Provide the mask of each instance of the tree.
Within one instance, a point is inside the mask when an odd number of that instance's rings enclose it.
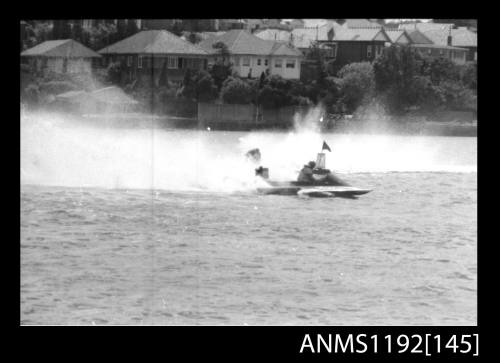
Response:
[[[354,63],[348,64],[341,69],[338,74],[339,78],[339,90],[341,95],[341,100],[349,113],[354,112],[361,104],[369,99],[373,94],[375,86],[373,67],[369,62],[362,62],[358,63]]]
[[[201,41],[201,37],[196,33],[194,32],[190,32],[188,36],[188,41],[193,44],[195,44]]]
[[[182,34],[182,27],[178,22],[174,22],[173,26],[172,27],[171,32],[177,36],[181,36]]]
[[[116,39],[117,29],[116,25],[112,24],[100,24],[95,28],[91,28],[89,35],[91,47],[92,49],[99,50],[107,46],[112,43],[113,39]]]
[[[260,76],[259,83],[259,89],[261,89],[264,85],[266,80],[266,76],[265,72],[262,72]]]
[[[169,82],[168,81],[168,76],[167,63],[166,58],[163,63],[163,64],[158,82],[159,86],[168,86]]]
[[[327,67],[325,63],[324,52],[317,43],[313,43],[310,47],[306,57],[306,61],[315,69],[315,76],[310,80],[315,80],[318,84],[318,85],[322,86],[326,77],[328,76]]]
[[[127,37],[131,36],[135,34],[139,31],[136,21],[133,19],[128,19],[127,23],[127,27],[126,32]]]
[[[196,95],[195,83],[193,78],[194,78],[192,74],[191,69],[188,68],[185,73],[184,76],[181,89],[179,90],[179,94],[183,97],[189,99],[195,99]]]
[[[77,41],[80,42],[82,42],[83,34],[83,30],[82,26],[81,21],[77,21],[74,25],[72,31],[73,29],[73,33],[72,38]]]
[[[218,56],[215,63],[211,67],[209,71],[214,80],[218,90],[221,90],[222,86],[226,79],[231,76],[232,72],[232,66],[229,62],[230,53],[225,43],[221,42],[218,42],[213,45],[214,50],[215,48]]]
[[[248,104],[253,100],[254,94],[249,84],[239,78],[229,77],[224,83],[221,92],[221,96],[225,103],[234,104]]]
[[[228,48],[226,44],[222,42],[217,42],[211,46],[216,50],[218,55],[220,56],[222,60],[222,63],[224,66],[229,59],[230,53]]]
[[[64,20],[66,21],[62,21],[61,25],[60,34],[60,38],[63,39],[67,39],[71,38],[72,34],[72,27],[68,20]]]
[[[54,20],[53,25],[52,34],[52,38],[55,39],[61,39],[61,32],[63,20]]]
[[[390,110],[397,113],[405,110],[409,107],[417,104],[420,97],[415,94],[414,84],[417,76],[422,75],[422,66],[423,60],[419,53],[414,51],[410,47],[392,46],[387,49],[374,61],[373,66],[376,89],[383,98]]]
[[[121,40],[127,37],[127,21],[124,19],[118,19],[117,24],[117,40]]]

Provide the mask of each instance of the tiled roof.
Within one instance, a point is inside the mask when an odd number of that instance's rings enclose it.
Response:
[[[323,26],[328,23],[328,20],[324,19],[302,19],[304,26],[304,28],[312,28],[318,26],[320,27]]]
[[[291,47],[286,44],[277,42],[275,42],[275,44],[272,50],[272,55],[289,56],[301,56],[302,54],[301,52],[296,49]]]
[[[442,45],[447,45],[447,40],[450,33],[450,29],[451,27],[452,46],[465,47],[477,47],[477,33],[471,31],[465,27],[453,28],[453,24],[435,23],[415,23],[413,24],[401,24],[399,28],[412,30],[416,28],[435,44]]]
[[[376,22],[371,21],[367,19],[345,19],[345,23],[343,25],[344,27],[351,28],[359,28],[376,27],[381,28],[382,26]]]
[[[407,30],[407,32],[413,44],[433,44],[432,40],[431,40],[418,30]]]
[[[315,28],[298,28],[294,29],[291,33],[293,36],[293,43],[295,47],[300,48],[307,48],[311,46],[316,40],[323,41],[328,40],[328,31],[332,29],[333,24],[327,23],[322,26]]]
[[[430,44],[412,44],[411,47],[420,48],[433,48],[442,49],[461,50],[466,50],[468,49],[457,47],[444,45]]]
[[[198,34],[201,38],[203,40],[210,38],[214,36],[218,36],[223,34],[226,32],[224,31],[208,32],[208,31],[206,32],[199,32]]]
[[[468,30],[464,28],[460,28],[458,29],[451,29],[452,42],[451,45],[461,47],[477,47],[477,34]],[[430,30],[423,33],[435,44],[442,45],[447,45],[448,35],[450,34],[449,30]]]
[[[165,30],[147,30],[138,33],[100,50],[99,54],[172,54],[195,55],[208,55],[205,51],[196,45],[192,44]]]
[[[450,26],[453,26],[453,24],[445,23],[420,22],[419,22],[417,23],[410,23],[400,24],[399,27],[400,29],[413,30],[417,29],[418,30],[422,32],[425,32],[431,30],[448,30]]]
[[[390,42],[390,39],[382,28],[377,26],[377,27],[372,26],[368,27],[350,28],[345,27],[333,22],[334,36],[333,40],[342,41],[373,41],[378,37],[382,37],[385,41]]]
[[[64,40],[56,40],[46,41],[22,52],[20,56],[30,56],[53,57],[76,58],[86,58],[101,57],[99,54],[79,43],[71,39],[66,39]]]
[[[386,34],[387,34],[391,41],[391,43],[395,43],[402,37],[406,37],[409,43],[410,41],[411,43],[411,39],[405,30],[391,29],[385,29]]]
[[[268,29],[258,32],[254,33],[254,35],[260,38],[265,40],[278,41],[287,42],[290,40],[290,36],[291,32],[289,31],[277,29]]]
[[[254,55],[272,55],[275,51],[286,52],[290,55],[300,56],[301,54],[298,50],[291,48],[284,44],[279,43],[279,48],[276,44],[276,42],[262,39],[244,30],[231,30],[219,36],[212,37],[201,42],[199,46],[207,52],[213,54],[217,52],[217,50],[213,48],[213,45],[219,42],[226,44],[228,50],[231,54]],[[289,49],[285,50],[282,46]]]
[[[293,37],[293,43],[296,48],[307,48],[317,40],[320,41],[329,41],[328,34],[333,28],[333,36],[332,41],[372,41],[378,36],[383,37],[388,43],[390,39],[383,30],[384,29],[374,27],[364,28],[349,28],[342,26],[335,22],[328,22],[324,25],[316,28],[297,28],[292,31]]]

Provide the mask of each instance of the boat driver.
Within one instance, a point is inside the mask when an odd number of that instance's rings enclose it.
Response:
[[[307,165],[304,165],[304,166],[300,172],[298,178],[298,182],[314,182],[313,173],[313,169],[315,168],[316,164],[314,161],[310,161]]]

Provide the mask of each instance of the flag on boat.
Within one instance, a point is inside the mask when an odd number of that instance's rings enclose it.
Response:
[[[331,150],[327,143],[325,141],[323,142],[322,151],[325,150],[329,150],[327,151],[331,152]]]

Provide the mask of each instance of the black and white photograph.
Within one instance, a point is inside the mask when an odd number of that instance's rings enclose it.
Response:
[[[477,169],[477,19],[228,19],[44,19],[24,18],[20,25],[20,326],[476,326],[478,322]]]

